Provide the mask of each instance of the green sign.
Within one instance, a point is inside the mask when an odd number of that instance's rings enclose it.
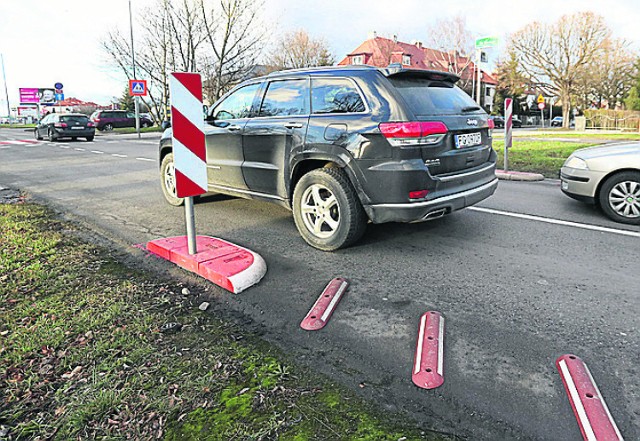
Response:
[[[488,48],[493,47],[497,45],[499,41],[497,37],[483,37],[485,38],[476,39],[475,44],[476,49]]]

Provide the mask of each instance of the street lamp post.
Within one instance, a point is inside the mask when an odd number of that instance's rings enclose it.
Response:
[[[4,81],[5,96],[7,108],[7,115],[9,119],[9,123],[11,124],[11,120],[10,105],[8,96],[8,92],[4,64],[3,56],[4,55],[0,54],[0,60],[2,65],[3,83]]]
[[[131,0],[129,0],[129,7],[130,29],[131,47],[132,59],[133,79],[137,79],[136,73],[135,54],[134,48],[133,27],[132,15],[131,4]],[[134,96],[135,117],[136,125],[136,130],[139,140],[141,137],[140,130],[139,107],[138,96]]]

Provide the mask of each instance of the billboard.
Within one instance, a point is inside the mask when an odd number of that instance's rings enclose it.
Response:
[[[56,94],[55,89],[51,88],[19,88],[20,104],[35,104],[50,105],[54,105],[56,101]]]

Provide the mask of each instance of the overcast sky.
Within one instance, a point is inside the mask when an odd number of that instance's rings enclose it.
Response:
[[[495,0],[396,0],[390,1],[338,0],[265,0],[264,19],[275,26],[274,37],[280,32],[302,28],[314,36],[324,37],[338,60],[358,46],[374,29],[380,36],[397,34],[400,41],[427,40],[427,28],[437,20],[461,14],[467,18],[467,26],[477,37],[493,35],[503,38],[533,21],[553,22],[563,14],[590,10],[604,16],[615,35],[631,41],[636,49],[640,48],[640,8],[637,0],[513,0],[509,1]],[[52,87],[55,82],[63,82],[65,96],[109,104],[111,97],[121,95],[126,85],[125,78],[114,68],[100,48],[99,42],[110,29],[119,28],[128,35],[129,27],[128,0],[0,0],[0,52],[4,57],[9,98],[12,108],[18,104],[18,87]],[[153,5],[154,0],[132,0],[134,15],[134,38],[136,31],[136,21],[144,20],[144,11]],[[0,115],[7,114],[3,83],[0,76]],[[492,56],[500,56],[499,49]]]

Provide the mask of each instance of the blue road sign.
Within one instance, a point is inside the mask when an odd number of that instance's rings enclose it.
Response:
[[[63,89],[63,84],[59,82],[55,83],[55,89]]]
[[[64,94],[60,93],[56,93],[55,96],[55,100],[59,102],[59,101],[63,101],[64,99]]]
[[[130,95],[135,96],[146,96],[147,94],[147,87],[146,80],[129,80],[130,90]]]

